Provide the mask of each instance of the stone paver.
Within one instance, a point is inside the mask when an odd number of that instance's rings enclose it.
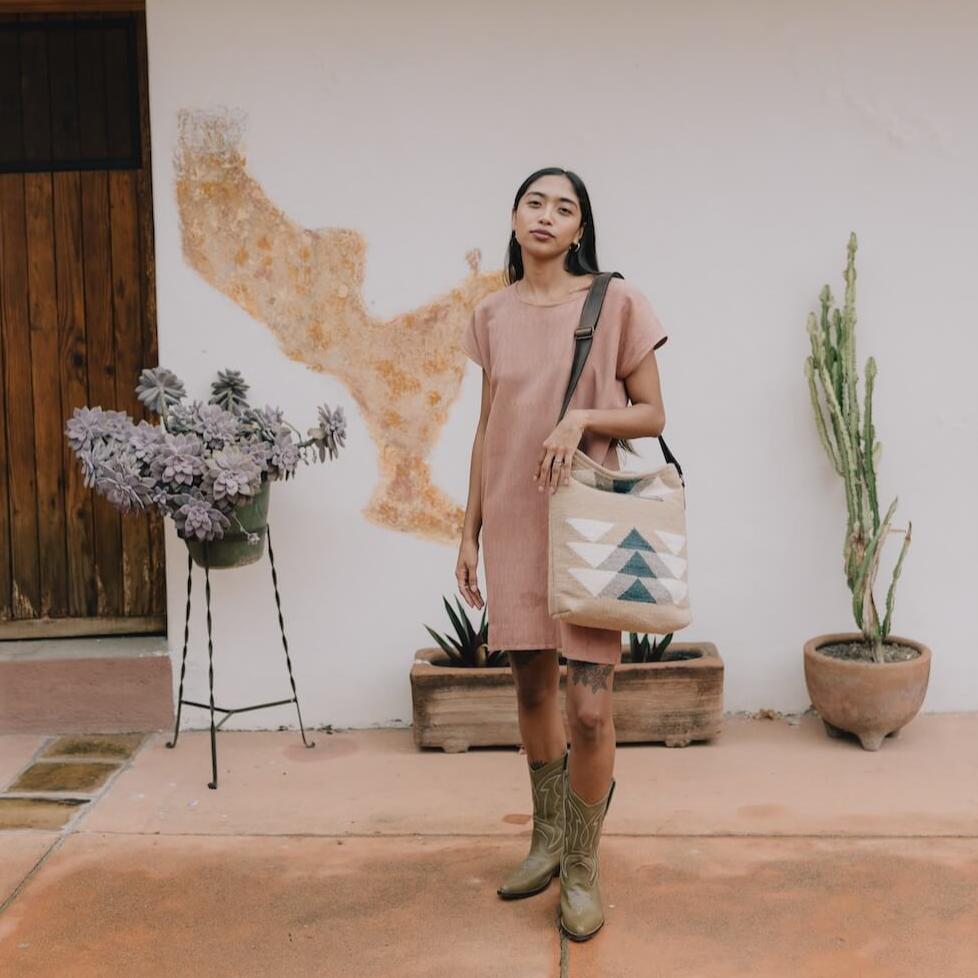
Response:
[[[559,942],[553,925],[556,889],[517,908],[496,898],[492,881],[517,856],[520,843],[496,839],[367,839],[110,836],[75,833],[47,861],[25,891],[0,918],[0,974],[28,978],[104,978],[109,975],[143,978],[184,975],[230,978],[555,978],[559,973]]]
[[[134,734],[73,735],[56,738],[43,752],[41,757],[113,757],[123,759],[132,756],[145,737],[144,733]]]
[[[78,809],[88,803],[88,799],[66,798],[0,797],[0,829],[4,830],[25,828],[40,829],[57,829],[62,827],[78,814]]]
[[[40,761],[27,768],[10,786],[7,791],[22,792],[93,792],[103,785],[118,767],[116,763],[79,761],[59,762]]]

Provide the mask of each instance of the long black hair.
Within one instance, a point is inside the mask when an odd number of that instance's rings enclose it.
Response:
[[[514,212],[530,186],[539,178],[546,175],[564,175],[573,186],[580,205],[583,233],[578,247],[567,252],[564,263],[565,270],[574,275],[598,274],[600,270],[596,253],[596,241],[594,221],[589,195],[585,184],[575,172],[558,167],[544,167],[530,174],[522,183],[516,193],[513,205]],[[513,230],[507,247],[506,262],[506,282],[510,285],[523,278],[524,270],[521,247]],[[627,454],[638,455],[628,439],[611,439],[619,444]]]
[[[523,181],[516,193],[513,205],[514,212],[530,186],[539,178],[546,175],[561,175],[566,177],[572,184],[580,205],[583,233],[578,248],[567,252],[564,264],[565,270],[574,275],[597,274],[599,269],[596,253],[596,243],[593,216],[587,188],[579,176],[572,171],[557,167],[545,167],[534,172]],[[507,286],[523,278],[524,271],[521,247],[513,230],[508,244],[505,264]]]

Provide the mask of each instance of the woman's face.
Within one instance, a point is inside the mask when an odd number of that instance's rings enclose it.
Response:
[[[528,252],[538,258],[545,259],[564,254],[572,244],[579,241],[583,234],[580,206],[573,186],[566,176],[550,173],[533,182],[521,198],[512,216],[512,227],[524,254]]]

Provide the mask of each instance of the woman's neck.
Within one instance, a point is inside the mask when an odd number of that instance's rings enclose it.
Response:
[[[518,286],[524,297],[535,302],[543,302],[561,299],[576,288],[578,278],[565,270],[562,260],[540,262],[529,256],[524,256],[523,277]]]

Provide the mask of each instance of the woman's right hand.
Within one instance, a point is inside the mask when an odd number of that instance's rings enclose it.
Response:
[[[463,597],[470,606],[479,609],[483,608],[484,602],[479,590],[477,576],[479,545],[476,540],[463,540],[460,547],[455,573],[459,590]]]

